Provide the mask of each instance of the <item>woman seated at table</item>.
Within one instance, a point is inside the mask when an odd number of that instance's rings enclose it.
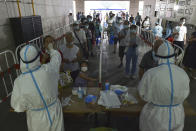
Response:
[[[81,70],[78,76],[75,81],[74,86],[75,87],[92,87],[97,80],[98,79],[96,79],[89,77],[87,72],[88,70],[88,65],[86,61],[82,61],[81,64]]]

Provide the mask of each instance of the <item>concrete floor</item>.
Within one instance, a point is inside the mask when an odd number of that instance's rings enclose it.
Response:
[[[89,115],[77,117],[78,116],[66,116],[64,117],[65,121],[65,130],[68,131],[87,131],[91,128],[97,126],[109,126],[109,127],[118,129],[118,131],[138,131],[139,121],[137,117],[132,117],[126,116],[122,117],[116,116],[112,116],[109,124],[108,125],[107,120],[104,113],[100,114],[98,114],[98,122],[95,126],[93,116],[89,116]],[[107,45],[105,41],[104,43],[103,50],[103,82],[108,79],[111,84],[118,84],[125,85],[129,87],[133,87],[137,86],[138,81],[137,80],[125,79],[124,76],[124,67],[120,69],[116,67],[120,64],[119,63],[118,52],[117,54],[113,54],[113,47]],[[25,114],[23,113],[12,113],[8,111],[9,103],[10,102],[6,102],[2,104],[0,104],[0,131],[27,131],[27,127],[26,123]],[[91,57],[89,61],[89,69],[91,73],[90,75],[96,77],[98,77],[98,69],[99,65],[98,62],[99,58],[100,57],[96,56],[95,57]],[[195,80],[191,80],[190,87],[191,91],[189,97],[188,96],[188,101],[193,107],[196,111],[196,82]],[[196,131],[196,117],[186,117],[185,120],[185,126],[184,131]],[[144,52],[145,52],[150,49],[149,48],[144,45],[140,46],[140,59],[139,57],[140,60],[142,56]],[[99,50],[96,46],[95,51]]]

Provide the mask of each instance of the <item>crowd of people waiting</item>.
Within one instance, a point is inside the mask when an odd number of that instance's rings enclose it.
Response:
[[[89,15],[86,17],[82,14],[79,21],[73,22],[71,25],[71,31],[68,31],[64,36],[67,42],[60,45],[59,50],[55,50],[54,43],[56,42],[52,36],[46,36],[44,39],[44,49],[42,50],[41,57],[37,49],[31,45],[27,45],[20,50],[20,65],[22,73],[15,81],[11,99],[11,105],[16,112],[27,112],[27,119],[28,129],[32,131],[49,131],[47,130],[56,131],[54,130],[63,131],[64,127],[62,107],[61,103],[58,98],[59,71],[65,72],[69,69],[74,82],[74,86],[83,87],[87,87],[92,82],[96,82],[97,79],[89,77],[87,72],[88,68],[88,60],[89,56],[93,56],[93,45],[99,44],[102,29],[99,14],[97,14],[93,17]],[[170,42],[163,39],[161,25],[157,22],[155,26],[152,30],[156,37],[151,49],[149,52],[145,53],[139,66],[140,68],[139,74],[140,82],[138,88],[139,94],[142,99],[147,102],[140,115],[140,131],[164,131],[171,130],[182,131],[184,126],[184,112],[183,103],[189,94],[189,84],[190,80],[187,74],[182,68],[175,64],[175,49],[172,44],[178,45],[183,51],[186,40],[188,44],[183,61],[186,71],[192,70],[191,78],[195,78],[195,74],[193,72],[196,68],[196,62],[194,59],[196,46],[196,32],[192,33],[190,40],[187,41],[186,37],[187,30],[184,25],[186,21],[183,17],[174,29],[172,34],[170,28],[165,33],[171,33],[170,35],[166,34],[164,37],[168,38],[173,37],[173,40]],[[126,65],[125,69],[126,77],[134,79],[136,78],[136,64],[138,60],[138,46],[142,41],[137,31],[138,26],[141,24],[142,28],[149,30],[151,29],[149,17],[146,17],[143,23],[139,12],[135,18],[131,15],[130,19],[119,17],[119,14],[114,20],[114,14],[110,12],[107,22],[108,26],[107,31],[109,39],[109,43],[114,43],[114,53],[116,53],[117,45],[119,41],[119,51],[120,63],[119,67],[122,67],[124,54],[126,57]],[[132,63],[131,72],[130,68],[131,61]]]

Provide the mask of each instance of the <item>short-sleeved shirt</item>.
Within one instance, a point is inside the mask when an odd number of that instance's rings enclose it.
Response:
[[[130,46],[131,48],[131,46],[140,45],[142,40],[141,39],[139,35],[137,34],[131,33],[133,32],[129,29],[127,34],[125,38],[125,40],[126,46]]]
[[[81,44],[85,43],[87,41],[85,31],[82,29],[78,30],[80,31],[75,31],[74,35],[75,37],[74,39],[74,43],[78,44],[81,42]],[[77,36],[76,38],[75,34],[75,32]],[[79,38],[81,40],[80,41],[79,43],[79,39],[78,41]],[[77,40],[77,37],[78,37],[78,38]]]
[[[125,28],[121,30],[119,34],[122,36],[123,36],[125,37],[121,39],[120,42],[120,46],[126,46],[127,45],[126,40],[126,36],[129,31],[129,28]]]
[[[151,49],[150,51],[145,54],[144,55],[142,59],[140,64],[140,68],[141,68],[145,69],[143,70],[146,71],[159,65],[158,64],[158,63],[153,60],[152,51]]]
[[[137,15],[135,19],[137,21],[135,22],[140,22],[141,20],[141,15]]]
[[[150,22],[146,20],[145,22],[144,20],[143,26],[146,28],[144,29],[148,29],[146,30],[150,29]]]
[[[75,45],[73,45],[73,48],[66,48],[68,47],[64,44],[63,44],[59,47],[60,49],[60,50],[63,54],[63,58],[65,59],[69,59],[69,61],[71,61],[75,59],[76,57],[77,59],[77,55],[79,51],[79,48]],[[68,71],[67,70],[71,71],[75,71],[79,69],[79,63],[77,62],[73,63],[68,63],[70,64],[65,63],[63,64],[64,68],[64,71]]]
[[[119,24],[116,23],[112,26],[114,26],[114,37],[118,37],[119,32],[123,29],[123,24]]]
[[[187,32],[187,30],[186,26],[176,26],[174,29],[174,33],[179,33],[179,35],[177,35],[174,37],[174,41],[184,41],[184,37]]]

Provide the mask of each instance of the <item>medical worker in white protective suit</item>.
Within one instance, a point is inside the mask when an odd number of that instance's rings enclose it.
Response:
[[[140,115],[140,131],[183,131],[184,125],[184,117],[185,117],[183,105],[184,100],[188,97],[189,93],[189,78],[184,70],[173,64],[174,62],[174,50],[168,42],[164,42],[158,49],[158,50],[153,53],[153,57],[158,60],[159,66],[151,69],[146,72],[143,77],[139,85],[139,93],[142,99],[147,102],[142,111]]]
[[[40,61],[39,53],[34,46],[28,45],[22,48],[20,52],[20,66],[22,73],[15,81],[11,99],[11,105],[15,112],[26,112],[27,118],[28,131],[64,131],[64,124],[62,108],[61,104],[58,98],[58,90],[59,70],[61,62],[61,57],[58,51],[54,50],[51,43],[48,48],[50,55],[50,62],[41,66]]]
[[[155,36],[158,37],[162,38],[162,37],[163,33],[162,35],[163,30],[162,26],[158,23],[160,22],[156,22],[155,25],[155,26],[152,31]]]

